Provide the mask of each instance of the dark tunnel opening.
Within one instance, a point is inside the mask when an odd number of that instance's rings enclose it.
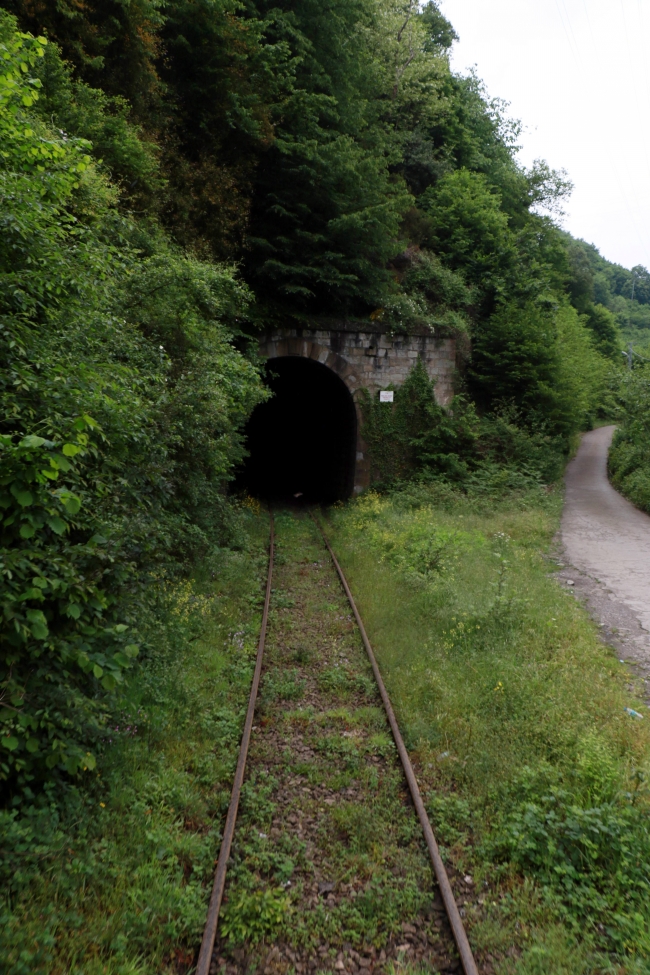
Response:
[[[267,381],[274,395],[269,401],[256,407],[248,422],[246,433],[249,455],[237,479],[237,486],[260,498],[279,500],[289,500],[300,494],[300,500],[312,503],[329,503],[346,498],[352,493],[356,445],[356,412],[351,393],[341,379],[329,368],[313,360],[294,356],[271,359],[267,365]]]

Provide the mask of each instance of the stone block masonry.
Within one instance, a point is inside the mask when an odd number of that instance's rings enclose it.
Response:
[[[387,334],[380,325],[368,322],[339,322],[328,324],[315,322],[312,327],[273,328],[260,337],[260,354],[269,360],[287,356],[299,356],[317,361],[335,372],[348,388],[355,403],[357,414],[357,442],[354,490],[356,494],[370,485],[370,468],[361,432],[361,418],[358,401],[359,390],[366,388],[372,394],[390,385],[399,386],[404,382],[418,358],[422,360],[431,379],[435,381],[435,395],[439,405],[446,405],[452,400],[456,355],[456,344],[454,338],[438,338],[427,330],[416,334]]]

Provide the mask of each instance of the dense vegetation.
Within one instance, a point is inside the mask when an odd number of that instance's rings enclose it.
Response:
[[[2,148],[2,316],[1,320],[3,425],[1,478],[3,601],[2,638],[3,749],[0,776],[14,791],[62,769],[72,775],[95,767],[93,744],[102,733],[107,703],[139,649],[130,624],[151,576],[160,577],[205,554],[227,530],[222,487],[242,454],[240,427],[263,391],[254,365],[232,345],[236,320],[249,299],[246,289],[234,279],[232,270],[182,255],[154,227],[149,231],[118,211],[115,191],[92,164],[86,143],[53,130],[30,111],[41,87],[31,72],[43,55],[44,43],[16,34],[5,14],[0,22],[5,51],[0,126]]]
[[[647,330],[650,326],[650,274],[644,266],[638,265],[629,270],[605,260],[594,246],[583,241],[567,238],[567,244],[572,272],[571,292],[572,300],[578,309],[586,313],[593,319],[595,311],[604,323],[594,327],[597,332],[608,332],[604,325],[606,321],[611,329],[613,316],[624,337],[632,341],[645,343],[649,340]],[[607,317],[603,310],[610,312]]]
[[[609,472],[613,484],[639,508],[650,513],[650,369],[650,348],[642,346],[643,352],[633,351],[633,368],[629,370],[618,388],[618,425],[609,454]]]
[[[446,856],[475,882],[465,903],[471,942],[477,951],[493,953],[499,975],[599,975],[608,971],[639,975],[648,971],[648,809],[648,722],[627,715],[635,690],[645,696],[641,682],[630,684],[630,673],[596,637],[596,629],[571,594],[552,579],[553,562],[543,556],[556,529],[562,496],[528,487],[466,495],[440,484],[410,485],[384,496],[368,493],[346,509],[332,513],[329,527],[380,663],[409,748],[417,758],[419,779]],[[636,708],[646,711],[640,695]]]
[[[419,367],[398,394],[392,414],[366,402],[367,431],[377,475],[385,484],[413,476],[455,483],[461,491],[488,492],[555,480],[575,436],[608,406],[612,376],[620,368],[619,327],[642,324],[650,289],[644,269],[620,270],[562,232],[552,220],[570,186],[541,162],[526,172],[516,162],[517,128],[474,78],[453,75],[446,54],[456,35],[433,1],[420,7],[414,0],[334,0],[330,3],[253,0],[59,0],[2,0],[0,8],[0,590],[0,782],[3,790],[2,839],[11,899],[3,903],[14,972],[53,970],[50,948],[60,916],[21,961],[20,911],[37,871],[15,867],[54,855],[73,834],[101,776],[116,768],[111,735],[135,700],[163,710],[171,651],[175,622],[197,564],[219,574],[231,551],[251,545],[241,513],[226,497],[228,484],[244,453],[244,425],[253,407],[267,396],[255,352],[256,328],[271,321],[303,322],[314,314],[379,321],[393,330],[424,326],[457,338],[461,356],[457,399],[448,413],[436,406],[431,383]],[[257,550],[252,548],[246,586],[253,604]],[[168,936],[173,940],[193,928],[190,920]],[[101,950],[115,955],[112,932]]]

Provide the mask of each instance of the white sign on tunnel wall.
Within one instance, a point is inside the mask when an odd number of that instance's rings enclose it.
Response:
[[[380,397],[380,402],[385,403],[392,403],[394,400],[394,392],[389,390],[381,390],[379,395]]]

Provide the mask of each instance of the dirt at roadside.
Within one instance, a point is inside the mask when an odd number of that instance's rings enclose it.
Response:
[[[570,589],[576,598],[583,603],[598,626],[602,640],[616,651],[620,660],[628,664],[643,683],[643,692],[646,702],[650,707],[650,633],[642,626],[634,612],[597,578],[569,563],[559,538],[555,553],[552,559],[559,583]]]
[[[601,630],[603,640],[612,647],[642,681],[646,702],[650,703],[650,517],[635,508],[612,487],[607,477],[607,457],[614,426],[598,428],[585,434],[575,458],[569,464],[566,475],[566,495],[561,531],[557,539],[555,561],[561,584],[571,590],[585,604]]]

